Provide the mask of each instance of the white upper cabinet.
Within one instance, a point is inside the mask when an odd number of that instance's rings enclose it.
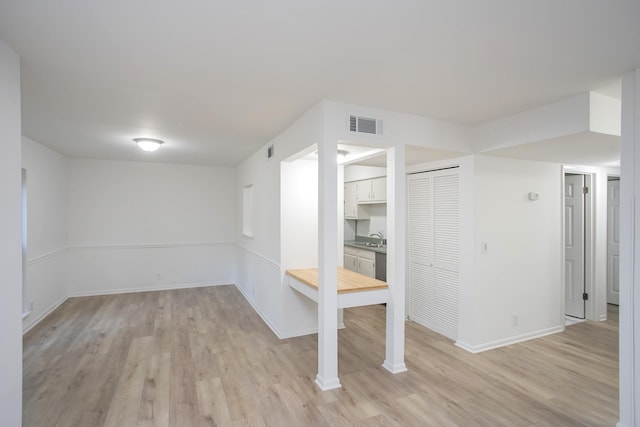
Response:
[[[344,214],[345,218],[354,219],[358,219],[358,210],[356,188],[357,187],[356,182],[346,182],[344,185]]]
[[[356,189],[357,203],[385,203],[387,198],[386,183],[386,177],[379,177],[360,181],[356,181]]]
[[[380,202],[386,202],[387,198],[387,181],[386,177],[378,177],[380,178],[375,178],[371,180],[372,194],[371,201]]]

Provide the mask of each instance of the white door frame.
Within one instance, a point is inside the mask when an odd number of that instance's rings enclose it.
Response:
[[[609,215],[609,192],[607,192],[607,272],[607,280],[606,297],[606,301],[609,305],[609,284],[610,286],[609,280],[610,275],[609,252],[609,235],[610,231],[609,222],[610,220]],[[620,181],[620,174],[607,174],[607,190],[608,188],[609,181],[614,180]],[[618,222],[619,227],[621,222]],[[620,274],[620,271],[617,272]],[[618,303],[619,306],[619,300]]]
[[[565,305],[565,196],[565,174],[579,174],[585,176],[585,185],[588,189],[588,193],[585,196],[584,217],[585,225],[584,248],[585,259],[584,268],[585,293],[587,293],[589,297],[585,304],[585,319],[590,320],[597,320],[595,305],[596,299],[596,292],[594,284],[595,270],[595,255],[594,246],[595,224],[594,218],[595,206],[595,174],[591,171],[572,166],[562,166],[562,189],[561,193],[562,201],[561,205],[562,213],[561,223],[562,231],[561,235],[562,255],[561,265],[562,301],[561,305],[562,309],[563,320],[566,312]]]

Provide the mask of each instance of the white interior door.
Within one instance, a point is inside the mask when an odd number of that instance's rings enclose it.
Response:
[[[569,175],[565,176],[565,313],[569,316],[580,318],[585,318],[585,303],[583,297],[585,291],[584,250],[585,243],[584,196],[583,190],[585,186],[583,175]]]
[[[619,265],[620,225],[620,180],[612,180],[608,182],[608,211],[607,220],[608,224],[607,243],[607,302],[613,304],[619,305]]]

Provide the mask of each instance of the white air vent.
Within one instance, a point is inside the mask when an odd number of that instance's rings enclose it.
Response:
[[[378,120],[376,119],[363,117],[355,115],[350,115],[348,125],[350,132],[364,133],[378,135],[382,135],[382,120]]]

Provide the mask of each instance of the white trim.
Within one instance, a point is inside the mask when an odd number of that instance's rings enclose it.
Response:
[[[584,227],[585,231],[584,246],[584,292],[588,294],[589,298],[584,304],[584,319],[589,320],[606,320],[606,311],[603,319],[601,319],[601,315],[597,315],[597,305],[598,294],[595,283],[596,271],[596,253],[595,248],[597,232],[596,215],[597,208],[596,201],[599,197],[602,200],[603,195],[596,195],[597,179],[597,174],[591,167],[587,167],[570,165],[562,165],[561,212],[561,257],[562,315],[566,315],[565,272],[565,178],[566,174],[574,174],[584,176],[584,184],[588,189],[584,202]],[[606,203],[606,194],[604,194],[604,199]]]
[[[30,266],[37,263],[48,260],[48,259],[53,258],[66,252],[67,248],[62,248],[55,250],[39,256],[27,260],[27,266]]]
[[[234,286],[237,288],[254,310],[261,318],[264,322],[271,330],[278,339],[283,339],[288,337],[283,336],[278,329],[260,309],[252,300],[244,290],[236,284]]]
[[[394,374],[405,372],[409,371],[408,370],[405,363],[404,363],[393,365],[389,362],[385,360],[385,361],[382,366],[385,369],[391,373]]]
[[[267,257],[248,247],[238,243],[235,243],[236,246],[243,249],[252,254],[271,264],[279,269],[281,269],[281,264]]]
[[[227,281],[206,282],[182,284],[172,284],[155,286],[139,287],[125,288],[101,291],[83,292],[78,292],[70,293],[68,297],[78,297],[97,296],[104,295],[121,294],[143,292],[149,292],[165,290],[183,289],[214,286],[233,285],[235,280],[231,279]]]
[[[245,299],[251,306],[264,322],[271,330],[278,339],[285,339],[298,337],[308,335],[317,334],[319,329],[315,328],[299,329],[283,333],[277,328],[273,324],[269,319],[260,309],[249,297],[247,293],[239,286],[236,283],[234,286],[238,289]],[[338,329],[344,329],[345,327],[344,322],[338,322]]]
[[[230,245],[235,245],[235,242],[196,242],[192,243],[179,243],[157,244],[138,244],[116,245],[77,246],[69,246],[67,249],[71,251],[96,250],[121,250],[154,249],[184,248],[203,247],[210,247]]]
[[[337,377],[327,380],[326,380],[318,374],[317,375],[315,381],[316,384],[321,391],[326,391],[340,388],[342,387],[340,383],[339,378]]]
[[[512,337],[498,340],[479,345],[471,345],[461,341],[460,340],[456,341],[455,345],[472,353],[479,353],[485,351],[494,349],[529,340],[553,334],[564,331],[565,329],[564,325],[556,326],[528,333]]]
[[[31,320],[31,322],[26,325],[23,325],[23,335],[25,334],[38,324],[45,318],[54,311],[68,299],[69,297],[66,296],[61,298],[55,302],[48,308],[37,317]]]

